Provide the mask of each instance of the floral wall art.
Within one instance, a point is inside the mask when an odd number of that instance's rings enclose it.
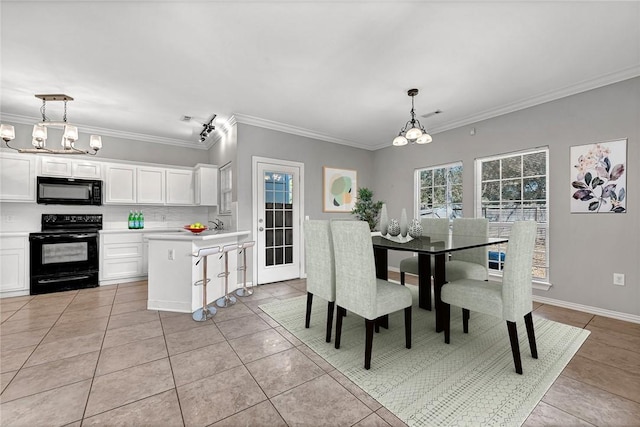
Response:
[[[619,140],[571,147],[570,155],[572,164],[571,177],[571,213],[626,213],[627,139]]]

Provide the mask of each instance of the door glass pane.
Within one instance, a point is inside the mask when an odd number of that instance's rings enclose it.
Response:
[[[293,222],[293,175],[281,172],[270,171],[264,173],[265,187],[265,237],[266,241],[265,248],[265,253],[266,265],[271,266],[275,266],[293,263]]]

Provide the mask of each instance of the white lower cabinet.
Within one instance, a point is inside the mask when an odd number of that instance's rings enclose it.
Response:
[[[118,233],[102,234],[100,246],[100,284],[110,284],[144,279],[146,275],[146,266],[144,266],[143,253],[143,233],[135,232]]]
[[[0,297],[26,295],[30,292],[29,291],[28,256],[28,237],[0,237]]]

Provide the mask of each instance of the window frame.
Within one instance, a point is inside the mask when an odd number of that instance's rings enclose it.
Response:
[[[231,162],[230,162],[219,168],[220,174],[220,199],[219,214],[231,214],[233,184]],[[228,195],[228,204],[227,200],[226,195]]]
[[[544,229],[545,248],[544,252],[545,256],[545,265],[537,265],[537,267],[545,270],[545,277],[532,276],[533,282],[550,285],[550,214],[550,202],[549,157],[550,151],[548,146],[542,146],[529,149],[476,158],[474,161],[474,208],[476,218],[483,218],[482,189],[483,184],[482,175],[482,164],[487,162],[545,152],[545,196],[546,202],[545,207],[546,211],[545,218],[545,222],[537,222],[538,233]],[[492,231],[492,224],[498,224],[493,226],[494,229],[499,227],[510,230],[513,221],[489,221],[490,235],[493,236]],[[496,269],[490,268],[489,273],[491,276],[502,277],[500,253],[508,244],[505,244],[499,251],[497,262],[500,268]],[[521,185],[519,202],[523,202],[524,186]],[[524,172],[521,168],[519,178],[521,181],[525,178]],[[501,182],[500,189],[500,204],[502,204],[502,191],[503,187]],[[503,178],[500,175],[499,182],[509,179],[514,179],[513,177]],[[533,175],[525,177],[534,177]],[[534,175],[540,177],[542,175]],[[542,252],[538,250],[537,253]]]
[[[459,166],[462,170],[461,175],[461,181],[460,185],[463,192],[463,176],[464,168],[462,160],[450,163],[418,168],[414,170],[414,217],[419,219],[424,218],[420,215],[421,193],[422,188],[420,175],[422,171],[430,170],[433,171],[439,169],[448,169]],[[453,208],[447,203],[447,212],[454,212]],[[451,184],[447,173],[446,181],[447,180],[446,186],[450,188]],[[459,204],[463,207],[464,199],[462,199]],[[428,219],[428,215],[423,217]],[[453,201],[449,204],[453,205]],[[432,188],[435,187],[432,183]],[[451,220],[451,219],[448,215],[448,219]],[[460,212],[460,213],[462,217],[462,212]]]

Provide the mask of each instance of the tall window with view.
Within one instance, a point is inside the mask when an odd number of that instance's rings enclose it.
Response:
[[[462,175],[463,167],[461,162],[420,169],[417,169],[415,175],[415,199],[416,201],[415,212],[415,218],[446,218],[453,219],[462,216]]]
[[[476,159],[476,216],[489,219],[489,232],[491,237],[508,237],[513,223],[520,220],[535,220],[538,225],[532,272],[535,281],[549,282],[548,271],[549,227],[548,216],[549,207],[548,186],[548,147],[528,151]],[[508,243],[489,248],[489,268],[492,273],[501,274]]]

